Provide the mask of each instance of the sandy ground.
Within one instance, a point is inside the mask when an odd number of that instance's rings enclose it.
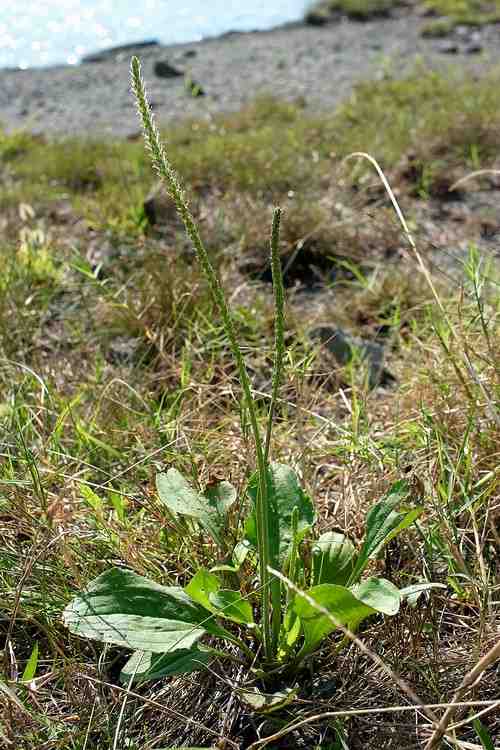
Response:
[[[425,20],[414,15],[404,14],[397,18],[371,21],[363,23],[344,21],[323,27],[296,25],[265,32],[234,34],[194,44],[145,48],[139,51],[150,97],[160,122],[185,116],[206,116],[213,112],[233,110],[262,93],[272,93],[281,98],[303,97],[311,109],[329,109],[346,96],[356,82],[365,79],[376,79],[389,73],[400,74],[412,68],[419,58],[427,64],[438,67],[459,63],[475,70],[495,64],[500,40],[500,25],[479,31],[460,29],[447,39],[423,39],[418,32]],[[51,136],[63,136],[89,133],[125,136],[138,132],[138,123],[129,89],[129,64],[131,51],[112,56],[104,62],[30,70],[4,70],[0,72],[0,123],[9,131],[20,128]],[[161,60],[170,62],[184,74],[175,78],[160,78],[154,74],[154,63]],[[203,86],[205,95],[194,98],[186,89],[186,77]]]

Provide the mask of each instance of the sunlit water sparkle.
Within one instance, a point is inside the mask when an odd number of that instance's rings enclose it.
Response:
[[[115,45],[154,38],[166,44],[196,41],[232,30],[244,31],[256,29],[267,29],[285,22],[297,20],[302,17],[309,0],[41,0],[0,0],[0,67],[37,67],[62,63],[75,64],[87,53]]]

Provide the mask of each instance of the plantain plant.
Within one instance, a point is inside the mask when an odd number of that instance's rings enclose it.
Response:
[[[284,345],[284,297],[279,251],[280,208],[274,210],[270,246],[275,308],[275,337],[272,391],[265,432],[262,436],[256,406],[230,310],[191,213],[180,184],[160,140],[146,96],[138,59],[133,57],[131,69],[133,90],[153,164],[174,202],[218,306],[237,368],[253,436],[256,464],[245,491],[249,514],[239,528],[239,540],[228,555],[225,539],[228,520],[238,492],[226,480],[209,486],[204,492],[197,491],[174,467],[156,476],[159,499],[173,517],[187,517],[214,541],[226,558],[224,563],[198,570],[185,587],[165,587],[126,569],[115,567],[101,574],[65,608],[63,619],[73,634],[134,650],[120,675],[123,682],[144,681],[206,668],[215,657],[246,663],[263,679],[277,673],[293,674],[318,647],[323,639],[336,628],[323,610],[330,612],[339,625],[355,631],[363,621],[375,614],[396,615],[405,596],[414,595],[433,584],[419,584],[400,590],[387,579],[363,576],[368,566],[388,542],[412,524],[423,510],[409,503],[410,493],[406,482],[397,482],[367,514],[364,541],[358,549],[346,535],[333,531],[314,537],[315,513],[311,498],[304,492],[292,467],[270,461],[272,425],[283,367]],[[275,570],[308,594],[307,599],[297,596],[271,571]],[[248,595],[248,579],[255,584]],[[313,606],[313,601],[322,607],[323,613]]]

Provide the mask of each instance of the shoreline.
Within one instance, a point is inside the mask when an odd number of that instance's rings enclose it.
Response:
[[[10,73],[49,72],[63,68],[75,69],[83,65],[90,65],[111,60],[128,51],[132,53],[138,50],[161,49],[175,50],[175,48],[220,41],[237,36],[241,36],[257,34],[266,34],[278,31],[284,31],[302,27],[309,27],[313,25],[303,20],[290,21],[265,29],[232,30],[190,41],[168,43],[164,43],[157,39],[139,39],[135,41],[106,47],[101,49],[97,48],[85,54],[74,64],[64,62],[54,63],[46,65],[25,67],[15,66],[0,67],[0,74]]]
[[[418,58],[431,68],[444,69],[452,63],[478,74],[495,63],[500,34],[498,28],[486,27],[480,30],[479,54],[468,54],[460,43],[451,48],[449,40],[421,38],[420,31],[425,19],[405,12],[390,18],[380,18],[362,22],[342,20],[322,26],[309,25],[303,21],[289,23],[264,31],[230,32],[198,42],[140,47],[135,46],[107,51],[105,60],[45,68],[4,70],[0,80],[0,123],[9,132],[21,129],[52,138],[75,136],[131,137],[138,132],[138,122],[129,89],[129,64],[131,54],[138,50],[149,93],[158,122],[162,125],[181,119],[211,117],[217,113],[237,110],[260,95],[270,94],[285,100],[302,100],[311,111],[330,111],[349,95],[358,82],[402,75],[413,70]],[[175,75],[158,75],[158,63],[175,68]]]

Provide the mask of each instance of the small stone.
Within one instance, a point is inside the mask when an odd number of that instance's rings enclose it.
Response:
[[[165,60],[155,61],[153,68],[154,73],[157,77],[164,78],[174,78],[182,76],[183,72],[176,68],[167,61]]]
[[[189,50],[185,50],[183,54],[184,58],[193,58],[197,56],[197,51],[194,49],[187,49]]]
[[[88,63],[97,63],[106,62],[110,60],[115,59],[120,55],[127,54],[132,54],[137,51],[152,47],[159,46],[159,41],[154,39],[147,40],[121,45],[111,47],[83,56],[80,62],[85,64]]]
[[[110,342],[107,354],[107,358],[112,364],[119,365],[132,365],[137,358],[140,350],[140,341],[136,338],[124,336],[119,336]]]
[[[446,41],[439,46],[439,51],[443,54],[458,54],[459,50],[459,45],[454,42]]]
[[[468,45],[464,48],[464,53],[469,55],[482,53],[483,49],[482,45],[476,42],[477,43],[472,43]]]
[[[395,382],[394,376],[384,368],[385,353],[383,345],[352,336],[341,329],[325,325],[312,330],[309,335],[312,339],[320,341],[334,357],[340,366],[344,366],[350,363],[357,352],[368,368],[368,382],[370,389],[379,385],[387,385]]]

